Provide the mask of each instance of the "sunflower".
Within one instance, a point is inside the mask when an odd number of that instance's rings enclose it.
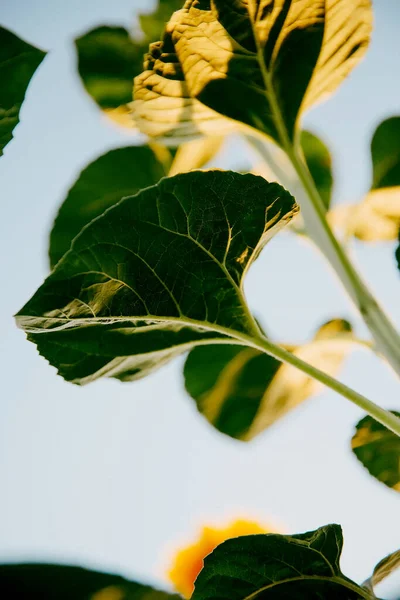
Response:
[[[190,598],[194,589],[194,583],[203,566],[204,558],[214,550],[219,545],[228,539],[247,535],[271,533],[276,531],[269,527],[264,527],[257,523],[250,521],[241,519],[233,522],[227,526],[222,528],[204,527],[201,532],[197,540],[191,545],[180,550],[176,555],[172,566],[168,573],[169,578],[176,590],[186,598]]]

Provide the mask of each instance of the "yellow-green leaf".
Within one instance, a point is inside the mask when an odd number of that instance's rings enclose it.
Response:
[[[398,237],[400,225],[400,117],[393,117],[382,122],[374,133],[371,145],[373,176],[370,190],[359,204],[339,206],[333,210],[329,216],[330,222],[345,232],[346,236],[353,236],[365,242],[395,241]]]
[[[162,106],[168,111],[173,99],[176,107],[180,104],[181,110],[170,111],[169,136],[179,135],[183,120],[187,129],[190,113],[193,109],[193,126],[200,132],[208,129],[213,120],[215,127],[221,124],[214,115],[193,107],[195,100],[224,116],[262,131],[283,146],[292,142],[298,129],[298,122],[303,112],[332,93],[365,53],[370,37],[372,14],[370,0],[294,0],[279,0],[273,3],[255,0],[187,0],[183,9],[176,12],[167,27],[167,34],[159,44],[150,48],[151,59],[147,61],[148,74],[135,81],[135,97],[141,101],[140,109],[142,117],[151,122],[146,131],[152,135],[165,135],[165,123],[160,123],[159,115],[163,121]],[[152,101],[157,97],[158,111],[154,111]]]
[[[367,416],[359,422],[356,428],[356,432],[352,440],[352,449],[355,455],[368,471],[374,477],[395,491],[400,492],[400,439],[392,432],[369,416]],[[393,411],[395,415],[400,417],[400,413]]]
[[[195,401],[199,412],[220,431],[232,437],[246,441],[251,440],[304,401],[320,391],[321,386],[303,373],[288,365],[284,365],[275,359],[253,349],[227,345],[216,345],[194,348],[189,354],[184,368],[185,388]],[[327,323],[320,328],[312,341],[301,346],[288,348],[295,354],[307,362],[333,376],[338,373],[347,355],[356,347],[357,341],[348,322],[338,319]]]

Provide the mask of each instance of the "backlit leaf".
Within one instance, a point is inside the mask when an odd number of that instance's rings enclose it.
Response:
[[[0,589],[4,598],[23,600],[113,600],[179,600],[180,596],[155,590],[151,587],[130,581],[120,576],[93,571],[78,567],[51,564],[30,563],[26,564],[6,564],[0,565]]]
[[[24,100],[26,91],[31,79],[44,57],[46,53],[22,40],[13,33],[0,26],[0,145],[0,156],[2,156],[4,148],[12,138],[14,128],[18,125],[21,106]]]
[[[363,585],[367,589],[373,592],[374,588],[378,585],[393,573],[400,568],[400,549],[384,558],[383,560],[379,562],[377,566],[376,566],[372,575]]]
[[[267,241],[290,220],[297,210],[294,200],[283,188],[255,176],[218,171],[196,171],[163,180],[157,185],[125,199],[89,224],[74,240],[71,248],[57,264],[53,272],[17,316],[17,323],[27,331],[29,339],[37,344],[39,352],[69,381],[85,383],[102,376],[131,380],[143,376],[172,358],[198,344],[231,342],[237,332],[254,334],[255,325],[244,298],[242,287],[245,274]]]
[[[119,124],[132,129],[134,124],[129,112],[128,104],[133,100],[133,78],[143,70],[143,59],[148,50],[149,44],[161,36],[166,23],[173,12],[181,7],[183,0],[159,0],[154,12],[139,16],[144,35],[139,34],[131,35],[124,27],[108,26],[97,27],[76,39],[76,45],[78,57],[78,70],[83,83],[88,93],[100,107],[114,120]]]
[[[100,157],[84,169],[68,194],[57,215],[50,237],[49,255],[52,268],[70,247],[73,238],[80,232],[82,228],[95,218],[101,215],[104,211],[117,203],[124,197],[133,195],[142,189],[154,185],[167,173],[163,165],[162,161],[158,160],[157,153],[168,152],[163,149],[156,149],[156,153],[148,146],[142,147],[130,147],[113,150]]]
[[[365,242],[393,241],[398,239],[400,224],[400,117],[393,117],[382,122],[377,129],[373,137],[371,147],[373,175],[370,191],[359,204],[339,206],[332,212],[330,219],[332,224],[345,231],[347,236],[353,236]]]
[[[183,9],[176,12],[170,21],[163,41],[151,47],[145,73],[135,81],[135,100],[139,99],[142,119],[146,116],[148,122],[144,132],[157,136],[167,134],[161,107],[168,111],[170,122],[169,137],[182,134],[182,120],[187,130],[191,111],[193,122],[199,132],[206,131],[211,124],[223,126],[217,117],[194,104],[195,99],[220,114],[262,131],[284,147],[293,141],[302,112],[331,94],[363,56],[368,45],[371,30],[372,12],[369,0],[356,0],[350,3],[346,0],[279,0],[275,2],[255,0],[187,0]]]
[[[374,477],[395,491],[400,492],[400,439],[392,432],[369,416],[367,416],[359,422],[356,428],[356,432],[352,440],[352,450],[358,459],[370,473]],[[400,413],[393,411],[395,415],[400,416]]]
[[[352,600],[371,599],[374,597],[343,575],[339,564],[343,543],[341,528],[336,525],[330,525],[313,532],[290,536],[273,534],[246,536],[226,541],[205,559],[203,568],[196,582],[192,600],[293,600]]]
[[[235,438],[247,441],[259,434],[301,403],[320,391],[320,385],[301,372],[288,365],[284,365],[275,359],[251,348],[243,348],[236,346],[213,345],[194,348],[189,354],[184,368],[185,388],[196,402],[198,410],[220,431]],[[338,319],[326,324],[319,329],[313,341],[306,345],[288,348],[305,361],[333,376],[337,374],[345,358],[356,345],[349,322]]]

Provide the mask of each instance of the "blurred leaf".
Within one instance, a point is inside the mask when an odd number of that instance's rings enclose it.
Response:
[[[182,137],[182,128],[188,130],[190,118],[198,132],[214,127],[214,134],[223,133],[217,128],[225,125],[215,115],[204,110],[203,105],[224,116],[260,130],[284,146],[293,141],[301,113],[331,94],[363,56],[369,42],[372,20],[372,12],[369,0],[298,0],[287,0],[270,4],[250,3],[244,0],[188,0],[182,10],[175,13],[167,26],[167,33],[162,42],[151,46],[145,72],[135,82],[135,101],[139,100],[142,120],[137,124],[144,132],[154,136],[167,136],[164,109],[169,117],[168,135]],[[202,105],[194,105],[194,100],[200,101]]]
[[[356,432],[352,440],[352,450],[358,459],[370,473],[374,477],[395,491],[400,492],[400,439],[393,433],[385,427],[377,422],[372,417],[368,416],[359,422],[356,428]],[[396,416],[400,416],[400,413],[393,411]]]
[[[293,600],[350,600],[373,599],[371,595],[342,574],[339,564],[343,544],[342,529],[336,525],[330,525],[305,534],[289,536],[274,534],[246,536],[228,540],[214,550],[204,561],[204,567],[197,580],[192,600]]]
[[[172,13],[182,8],[182,7],[186,0],[158,0],[158,5],[153,13],[147,13],[139,15],[139,20],[141,28],[149,43],[159,39],[162,34],[166,24],[171,17]],[[146,52],[148,48],[146,46],[145,51]]]
[[[8,564],[0,565],[0,587],[4,598],[19,600],[124,600],[179,600],[180,596],[155,590],[148,586],[129,581],[119,576],[93,571],[78,567],[59,565],[34,563],[30,564]]]
[[[371,148],[373,167],[373,177],[372,190],[400,186],[400,117],[394,117],[386,120],[381,123],[376,130],[372,141]]]
[[[0,88],[0,156],[2,156],[4,148],[12,138],[14,129],[18,123],[21,106],[24,100],[26,91],[32,77],[45,56],[46,53],[36,48],[22,40],[13,33],[0,26],[0,81],[2,82]]]
[[[363,585],[366,589],[372,592],[375,590],[373,589],[393,573],[400,568],[400,549],[384,558],[375,568],[373,574]]]
[[[198,409],[220,432],[247,442],[262,432],[291,410],[307,399],[320,391],[322,386],[298,370],[256,350],[228,345],[211,345],[195,348],[190,352],[184,367],[185,386],[187,391],[196,402]],[[337,374],[344,360],[357,343],[348,322],[338,319],[326,324],[320,328],[310,343],[289,349],[305,361],[333,376]]]
[[[301,146],[309,169],[316,186],[324,203],[326,210],[328,210],[331,202],[333,182],[332,167],[332,162],[331,155],[329,150],[322,140],[312,133],[308,131],[301,131]]]
[[[169,173],[169,177],[180,173],[187,172],[191,170],[200,169],[210,162],[219,151],[225,138],[218,136],[205,136],[205,137],[182,144],[177,151]]]
[[[158,5],[153,13],[140,16],[140,21],[145,35],[132,37],[124,27],[106,26],[97,27],[75,40],[78,57],[78,70],[84,86],[89,94],[100,107],[107,112],[109,117],[126,127],[135,127],[127,105],[133,100],[133,81],[135,76],[142,72],[144,57],[148,50],[149,43],[159,38],[171,14],[182,6],[182,0],[159,0]]]
[[[142,189],[154,185],[167,173],[157,155],[149,146],[129,147],[113,150],[100,157],[84,169],[69,192],[57,215],[50,237],[49,257],[52,269],[68,250],[74,237],[80,232],[83,227],[126,196],[132,196]],[[167,150],[155,148],[159,155]]]
[[[377,129],[373,137],[371,147],[373,174],[373,179],[370,192],[366,195],[362,202],[358,204],[340,206],[334,209],[330,217],[330,221],[333,225],[344,231],[347,236],[353,236],[365,242],[393,241],[397,239],[400,226],[400,117],[393,117],[382,122]]]
[[[17,316],[18,325],[27,331],[29,339],[37,344],[38,350],[67,380],[82,384],[103,376],[132,380],[145,375],[196,344],[226,342],[239,333],[253,333],[254,326],[242,290],[244,275],[268,240],[289,221],[298,208],[290,194],[276,184],[269,184],[259,177],[219,171],[197,171],[161,180],[158,184],[120,202],[83,229],[49,277]]]

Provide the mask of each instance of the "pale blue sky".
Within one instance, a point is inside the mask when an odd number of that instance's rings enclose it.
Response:
[[[350,455],[349,440],[361,412],[334,393],[325,392],[247,446],[220,436],[205,423],[183,391],[180,360],[135,385],[104,380],[83,389],[63,382],[16,329],[11,317],[39,286],[47,272],[47,235],[57,208],[82,166],[108,149],[138,142],[105,121],[83,91],[76,75],[73,38],[95,25],[116,23],[131,27],[135,13],[149,4],[144,0],[68,0],[0,0],[0,23],[36,45],[51,50],[31,84],[17,130],[0,163],[2,288],[1,303],[1,373],[2,389],[0,411],[0,560],[44,559],[89,565],[165,584],[163,572],[171,549],[192,537],[202,523],[220,523],[239,515],[280,524],[289,532],[309,530],[332,521],[343,524],[346,542],[342,567],[348,575],[361,581],[384,554],[400,546],[400,497],[372,480]],[[374,128],[383,118],[400,113],[399,36],[400,3],[396,0],[377,0],[375,37],[368,57],[330,101],[309,114],[305,124],[324,137],[334,153],[337,201],[357,200],[368,187],[370,175],[369,142]],[[268,247],[249,275],[247,287],[249,302],[273,334],[287,341],[303,341],[323,321],[340,315],[351,319],[362,336],[366,334],[332,273],[312,248],[292,236],[282,235]],[[367,246],[356,244],[353,257],[370,284],[400,327],[400,281],[390,244]],[[386,366],[368,353],[358,353],[348,360],[341,379],[385,407],[399,409],[399,384]],[[225,150],[222,165],[235,156]]]

